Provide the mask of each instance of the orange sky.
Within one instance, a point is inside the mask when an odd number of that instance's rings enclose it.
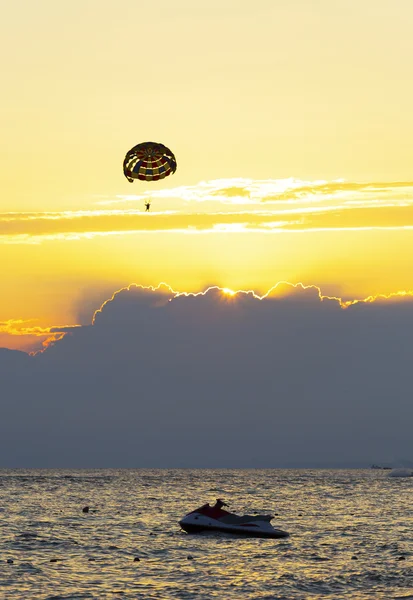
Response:
[[[15,333],[43,333],[36,329],[90,322],[94,310],[115,290],[134,282],[150,286],[165,281],[178,291],[199,291],[210,285],[264,292],[281,280],[319,285],[323,292],[349,299],[413,289],[413,196],[411,141],[413,137],[413,79],[409,77],[413,56],[413,4],[408,0],[331,1],[282,0],[188,2],[159,0],[154,8],[126,0],[121,5],[105,0],[74,0],[68,6],[47,0],[16,0],[1,11],[0,50],[7,58],[2,72],[0,170],[0,258],[2,291],[0,299],[0,346],[33,349],[45,338]],[[176,174],[160,182],[129,184],[122,174],[123,155],[132,145],[145,140],[162,141],[174,151],[179,166]],[[143,214],[145,198],[153,200],[151,214]]]

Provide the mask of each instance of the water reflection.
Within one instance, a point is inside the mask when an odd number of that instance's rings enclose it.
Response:
[[[413,479],[388,479],[381,471],[226,470],[177,470],[13,471],[0,471],[0,577],[8,598],[109,598],[118,595],[124,598],[258,599],[271,598],[358,598],[370,596],[378,599],[413,594],[412,541],[413,510],[411,503]],[[251,539],[209,534],[190,536],[179,530],[178,520],[190,510],[219,496],[225,498],[234,512],[250,514],[256,512],[279,513],[272,524],[290,532],[288,540]],[[86,505],[97,512],[82,513]]]

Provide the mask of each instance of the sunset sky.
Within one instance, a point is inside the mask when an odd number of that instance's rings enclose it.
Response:
[[[347,301],[413,291],[413,81],[411,70],[413,57],[412,0],[198,0],[143,2],[132,0],[74,0],[64,3],[53,0],[15,0],[3,8],[0,23],[0,49],[3,59],[0,104],[0,263],[1,267],[0,346],[31,351],[41,348],[43,342],[69,326],[90,324],[95,310],[118,289],[134,284],[153,287],[164,281],[176,292],[199,292],[211,286],[254,291],[261,296],[280,281],[317,286],[323,294]],[[128,182],[121,171],[124,154],[135,144],[149,140],[162,142],[174,151],[178,165],[176,174],[159,182]],[[151,213],[144,213],[144,199],[152,199]]]

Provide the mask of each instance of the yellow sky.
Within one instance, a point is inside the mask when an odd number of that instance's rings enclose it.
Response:
[[[239,289],[251,288],[263,293],[279,280],[321,285],[324,291],[355,297],[413,289],[413,183],[412,160],[413,118],[412,37],[413,3],[409,0],[256,0],[182,0],[145,3],[134,0],[72,0],[69,4],[50,0],[16,0],[3,8],[0,26],[0,51],[3,58],[0,104],[0,262],[1,266],[0,345],[27,347],[33,341],[9,338],[15,322],[32,318],[30,327],[86,323],[94,308],[117,288],[135,282],[153,286],[164,280],[178,290],[197,290],[212,284]],[[122,174],[123,154],[136,143],[148,140],[163,142],[174,151],[179,165],[176,174],[160,182],[129,184]],[[153,198],[151,215],[142,214],[144,194]]]

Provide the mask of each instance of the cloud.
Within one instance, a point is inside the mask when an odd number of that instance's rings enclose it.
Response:
[[[234,292],[213,287],[200,294],[177,293],[164,283],[154,289],[133,285],[114,294],[95,314],[92,325],[75,328],[41,353],[29,358],[24,353],[0,354],[0,397],[1,401],[0,444],[3,466],[112,466],[116,467],[205,466],[264,467],[298,465],[364,464],[412,456],[411,427],[413,408],[410,397],[413,381],[411,375],[411,339],[413,323],[412,294],[351,304],[322,295],[318,287],[280,283],[262,297],[251,291]]]
[[[256,180],[245,178],[222,179],[201,182],[195,185],[145,192],[137,195],[120,195],[115,198],[108,198],[98,201],[97,204],[110,205],[141,201],[148,199],[155,201],[168,200],[180,200],[188,204],[193,203],[208,203],[212,202],[232,205],[243,204],[258,204],[262,203],[297,204],[304,202],[311,203],[356,198],[363,201],[375,200],[380,201],[396,197],[411,202],[413,198],[413,182],[351,182],[340,179],[331,181],[323,180],[306,181],[291,177],[283,179]]]
[[[194,234],[221,233],[295,233],[327,230],[408,229],[413,227],[413,182],[357,183],[338,181],[329,182],[323,181],[306,182],[290,178],[281,180],[263,180],[233,179],[202,182],[195,186],[185,186],[103,201],[100,204],[153,201],[151,213],[145,214],[142,208],[125,208],[29,213],[0,213],[0,244],[37,244],[47,240],[72,241],[97,237],[156,233],[163,232]]]
[[[78,325],[72,325],[45,327],[34,325],[36,319],[21,320],[23,319],[10,319],[6,321],[0,321],[0,345],[7,345],[8,348],[14,348],[13,338],[19,338],[18,348],[31,349],[38,344],[35,343],[40,341],[42,346],[45,347],[54,342],[63,338],[63,336],[74,328],[79,327]],[[24,339],[23,344],[21,340],[22,336]]]

